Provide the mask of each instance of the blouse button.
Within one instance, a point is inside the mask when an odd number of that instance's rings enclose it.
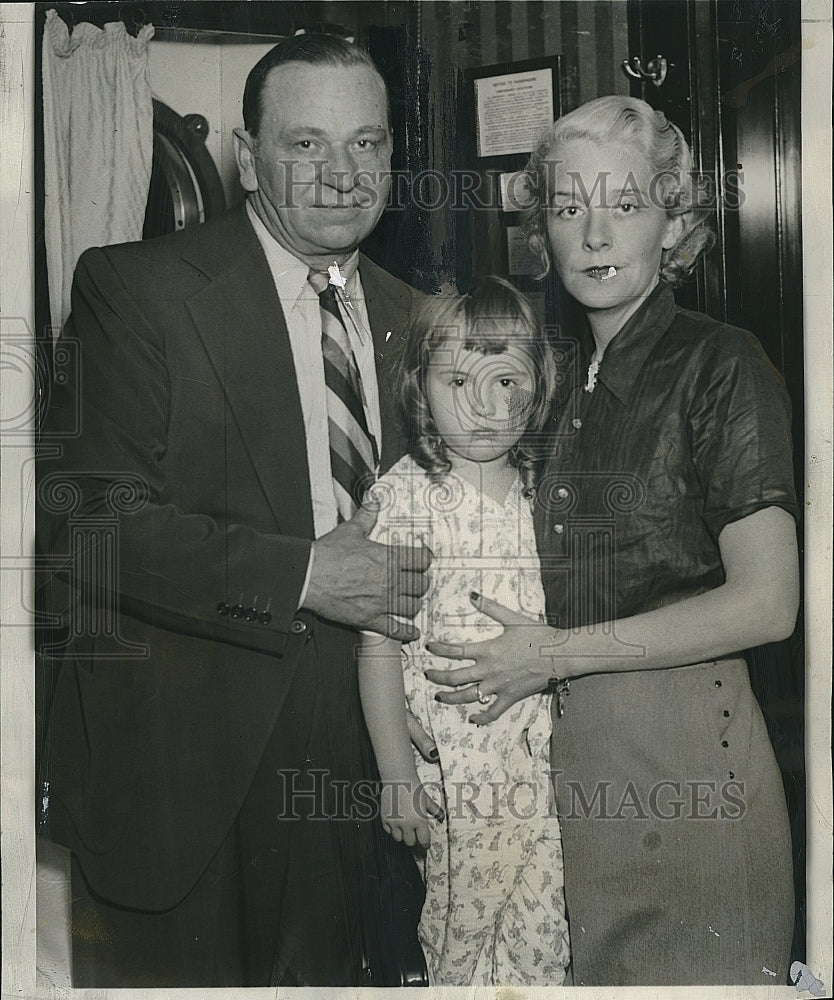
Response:
[[[728,741],[724,740],[721,743],[722,747],[727,748],[729,745]]]
[[[564,525],[560,523],[556,523],[553,527],[554,532],[561,535],[564,531]]]
[[[297,619],[293,620],[290,627],[293,634],[301,634],[305,632],[307,627],[303,621]]]
[[[715,679],[714,684],[717,687],[721,687],[722,685],[722,681],[720,680],[716,680]]]
[[[582,426],[582,420],[579,418],[574,418],[572,421],[572,426],[576,429],[580,429]]]
[[[736,776],[735,775],[733,771],[729,771],[728,774],[729,778],[732,779]]]
[[[560,499],[567,499],[569,495],[568,489],[561,487],[556,492],[557,497]]]
[[[727,718],[731,715],[730,714],[729,710],[724,710],[723,712],[723,716],[726,718]]]

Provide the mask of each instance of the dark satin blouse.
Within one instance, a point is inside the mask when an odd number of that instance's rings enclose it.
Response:
[[[535,519],[549,621],[558,627],[614,620],[656,608],[720,586],[725,579],[717,540],[725,525],[772,505],[798,515],[793,481],[789,399],[782,379],[752,334],[678,307],[669,286],[661,283],[606,349],[592,393],[586,390],[590,336],[576,346],[548,460],[538,488]]]

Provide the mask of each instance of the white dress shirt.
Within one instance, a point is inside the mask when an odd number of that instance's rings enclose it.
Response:
[[[320,537],[337,526],[338,516],[330,462],[326,392],[321,344],[322,331],[318,296],[308,281],[309,266],[294,256],[276,241],[248,203],[248,216],[267,259],[287,326],[304,423],[315,539]],[[365,410],[368,427],[376,439],[379,452],[382,448],[378,384],[368,317],[358,270],[358,249],[339,269],[346,282],[346,294],[337,288],[337,299],[357,364],[365,398]],[[303,604],[312,565],[312,554],[299,605]]]

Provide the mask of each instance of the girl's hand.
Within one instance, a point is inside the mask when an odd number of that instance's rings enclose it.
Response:
[[[382,781],[380,800],[382,826],[397,842],[403,842],[410,847],[414,847],[418,844],[426,850],[430,845],[430,828],[427,816],[431,815],[441,821],[444,817],[444,811],[427,793],[424,786],[416,777],[412,780],[402,780]]]
[[[406,723],[410,740],[425,760],[431,763],[437,763],[439,756],[436,744],[433,739],[426,731],[413,713],[406,710]]]
[[[434,683],[456,687],[456,691],[441,691],[435,696],[439,701],[451,704],[477,702],[495,696],[488,707],[470,717],[470,721],[479,725],[492,722],[520,699],[544,691],[557,674],[554,657],[559,634],[553,629],[473,592],[470,596],[475,607],[504,626],[504,632],[498,637],[478,643],[454,643],[430,642],[425,645],[429,653],[455,660],[475,660],[474,665],[450,670],[427,670],[424,675]],[[562,660],[560,677],[568,675]]]

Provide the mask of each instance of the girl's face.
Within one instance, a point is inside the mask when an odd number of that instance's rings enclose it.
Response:
[[[433,418],[440,436],[451,453],[450,458],[454,466],[454,456],[480,463],[495,461],[506,455],[524,433],[533,404],[536,381],[530,354],[523,346],[512,342],[501,353],[488,354],[466,348],[463,342],[448,338],[432,348],[425,376],[425,394]]]
[[[669,217],[663,205],[663,189],[645,154],[636,144],[574,139],[559,147],[554,156],[553,189],[547,212],[547,232],[554,265],[567,291],[586,308],[594,332],[614,336],[658,282],[662,251],[675,245],[682,231],[682,219]]]

